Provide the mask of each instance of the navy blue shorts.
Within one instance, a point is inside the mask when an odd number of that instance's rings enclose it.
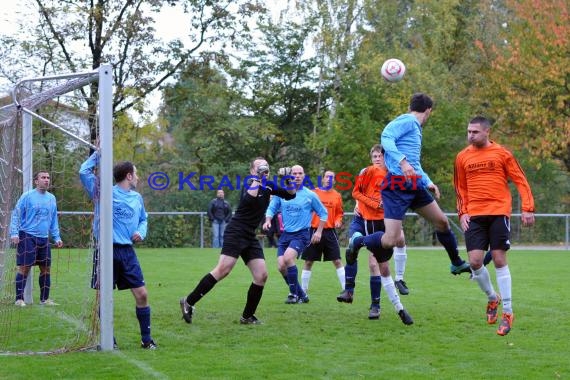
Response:
[[[277,254],[278,257],[283,256],[285,250],[289,247],[293,249],[297,252],[297,257],[309,246],[310,242],[310,232],[309,228],[294,232],[283,232],[278,241]]]
[[[341,258],[338,237],[335,228],[328,228],[323,230],[320,242],[317,244],[311,244],[302,252],[302,259],[312,261],[333,261]],[[315,228],[311,228],[311,237],[316,230]]]
[[[246,266],[251,259],[261,259],[265,260],[264,254],[261,245],[254,232],[248,232],[244,230],[234,230],[230,227],[225,231],[221,254],[236,258],[241,257]]]
[[[358,215],[354,215],[349,226],[348,232],[348,236],[349,240],[350,238],[354,233],[358,231],[358,232],[363,233],[364,229],[364,219]]]
[[[364,236],[370,235],[376,232],[380,231],[385,232],[385,225],[384,220],[365,220],[361,217],[355,215],[352,220],[349,229],[349,238],[355,232],[360,232]],[[384,250],[384,249],[378,252],[373,252],[374,257],[376,258],[379,263],[387,261],[392,257],[393,250]]]
[[[146,285],[145,283],[141,267],[134,249],[132,245],[113,244],[113,272],[114,286],[119,290],[138,288]]]
[[[414,210],[425,206],[433,202],[434,198],[426,188],[411,188],[412,182],[405,184],[410,188],[401,189],[401,181],[391,183],[391,174],[388,174],[385,179],[381,193],[383,204],[385,219],[403,220],[408,209]]]
[[[379,231],[385,231],[385,227],[384,220],[364,220],[361,216],[354,215],[350,224],[349,229],[349,238],[356,232],[360,232],[364,236],[372,234]]]
[[[475,216],[470,218],[469,228],[465,232],[465,236],[466,248],[468,252],[474,250],[481,250],[486,251],[490,248],[492,250],[501,250],[506,251],[510,249],[510,221],[509,217],[502,215],[496,215],[494,216]]]
[[[51,265],[51,250],[48,238],[42,238],[34,236],[23,231],[19,231],[19,242],[17,245],[17,251],[16,264],[19,266],[31,266],[36,265],[50,267]]]

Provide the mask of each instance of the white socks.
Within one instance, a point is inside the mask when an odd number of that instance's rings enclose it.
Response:
[[[394,261],[395,281],[403,280],[405,271],[406,263],[407,259],[406,246],[402,247],[394,247]]]
[[[489,301],[492,301],[496,299],[496,294],[492,284],[488,270],[485,266],[481,266],[478,270],[472,270],[473,274],[473,278],[478,284],[481,289],[487,296]]]
[[[308,292],[309,284],[312,272],[312,271],[303,269],[302,271],[301,278],[301,286],[304,292],[306,293]]]
[[[511,300],[512,296],[511,277],[510,271],[508,265],[503,266],[505,267],[500,268],[496,268],[497,285],[502,298],[503,308],[503,312],[512,313],[512,305]]]
[[[388,296],[391,302],[394,306],[397,312],[403,309],[403,305],[402,305],[393,280],[391,276],[385,277],[381,276],[382,285]]]
[[[301,286],[304,292],[307,293],[309,288],[309,284],[312,273],[312,271],[303,269],[301,275]],[[345,287],[345,271],[344,267],[341,267],[335,270],[341,286],[342,291]]]
[[[338,278],[341,285],[341,289],[344,290],[345,288],[345,270],[343,266],[339,267],[341,268],[336,269],[336,273]]]

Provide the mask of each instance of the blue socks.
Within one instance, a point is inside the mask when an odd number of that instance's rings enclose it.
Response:
[[[382,249],[381,239],[384,233],[385,232],[379,231],[369,235],[365,236],[361,238],[356,238],[354,241],[355,244],[358,244],[360,242],[367,247],[367,249],[373,252],[377,251]]]
[[[296,265],[287,268],[287,283],[289,287],[289,290],[291,294],[296,295],[300,298],[302,298],[306,297],[306,295],[302,289],[298,281],[298,270]]]
[[[345,290],[353,292],[355,287],[355,281],[358,270],[358,262],[356,262],[352,264],[346,264],[345,267]]]
[[[24,290],[26,283],[26,277],[22,274],[18,272],[16,275],[15,283],[16,295],[16,300],[23,300],[24,296]]]
[[[456,266],[462,265],[464,262],[459,255],[458,249],[457,240],[454,234],[451,230],[445,231],[447,232],[442,232],[436,231],[436,235],[439,241],[444,247],[447,253],[452,264]]]
[[[150,306],[140,308],[136,307],[136,315],[139,322],[141,337],[142,343],[146,343],[150,342],[152,338],[150,333],[151,329],[151,311]]]
[[[371,301],[371,305],[377,305],[380,303],[381,285],[381,276],[370,276],[370,281]]]
[[[50,274],[44,274],[40,273],[39,277],[40,295],[40,301],[44,301],[48,299],[49,297],[51,282],[51,278]]]

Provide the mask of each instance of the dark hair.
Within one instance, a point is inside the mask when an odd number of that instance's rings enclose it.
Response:
[[[49,176],[49,172],[46,170],[40,170],[36,172],[33,175],[33,180],[37,180],[40,178],[38,178],[40,173],[47,173]]]
[[[491,121],[487,118],[483,116],[479,115],[477,116],[476,116],[470,120],[469,124],[479,124],[485,128],[485,129],[489,129],[491,126]]]
[[[409,107],[410,111],[421,112],[419,113],[424,112],[428,109],[432,108],[433,106],[433,100],[427,95],[423,93],[415,93],[411,98]]]
[[[134,166],[132,162],[128,161],[123,161],[116,164],[113,169],[113,173],[114,179],[117,183],[122,181],[126,178],[129,173],[132,174],[134,173]]]

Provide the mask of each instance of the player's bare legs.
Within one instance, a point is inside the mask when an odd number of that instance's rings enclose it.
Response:
[[[387,249],[392,248],[396,246],[403,246],[405,243],[402,226],[402,221],[394,219],[388,219],[384,219],[385,227],[385,231],[381,239],[382,246]]]
[[[300,302],[308,302],[308,298],[299,283],[298,276],[298,270],[296,264],[296,259],[299,253],[295,249],[288,247],[283,254],[284,255],[278,257],[278,269],[286,281],[289,288],[290,293],[287,298],[286,303],[293,304]]]
[[[218,263],[214,269],[210,273],[218,282],[227,276],[231,271],[237,262],[237,258],[221,254],[219,258]]]
[[[249,268],[253,278],[253,283],[260,286],[264,286],[266,282],[268,277],[268,273],[265,260],[261,259],[251,259],[247,264],[248,268]],[[235,265],[235,259],[234,262]]]

